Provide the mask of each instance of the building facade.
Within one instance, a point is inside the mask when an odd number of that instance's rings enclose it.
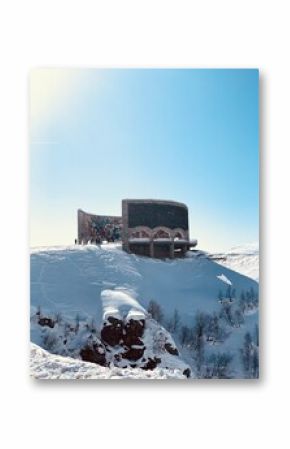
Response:
[[[100,243],[105,240],[108,241],[122,241],[122,249],[129,253],[156,258],[172,258],[184,256],[187,251],[197,245],[197,240],[190,240],[189,235],[188,209],[185,204],[172,201],[145,199],[124,199],[122,202],[122,217],[116,216],[103,216],[90,214],[78,209],[78,242],[85,244],[89,242],[96,243]]]
[[[122,221],[123,225],[122,238],[122,247],[126,252],[157,258],[171,258],[184,256],[185,252],[198,244],[196,240],[190,242],[189,235],[188,208],[185,204],[172,201],[145,199],[141,200],[135,199],[126,199],[122,201]]]

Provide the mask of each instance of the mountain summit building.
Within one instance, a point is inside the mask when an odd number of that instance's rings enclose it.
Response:
[[[156,258],[171,258],[184,256],[187,251],[197,245],[197,240],[189,240],[188,208],[185,204],[172,201],[147,199],[124,199],[122,202],[122,216],[103,216],[90,214],[78,209],[78,243],[82,244],[93,243],[99,244],[103,241],[121,241],[123,250],[129,253]]]

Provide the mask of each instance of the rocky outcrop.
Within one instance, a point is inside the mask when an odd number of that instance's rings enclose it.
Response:
[[[179,353],[171,336],[164,328],[153,319],[149,317],[145,319],[136,319],[132,318],[128,320],[125,318],[121,320],[114,317],[107,316],[106,320],[101,331],[101,338],[105,346],[108,355],[113,354],[113,364],[120,367],[138,367],[147,370],[152,370],[159,366],[171,369],[181,369],[185,377],[190,377],[190,369],[179,357]]]
[[[124,328],[124,332],[123,339],[125,345],[129,347],[133,345],[142,345],[143,343],[141,339],[144,333],[145,325],[145,320],[137,320],[131,319],[125,324]]]
[[[183,375],[187,377],[188,378],[190,378],[191,374],[191,370],[188,368],[187,368],[183,371]]]
[[[142,369],[147,370],[152,370],[156,368],[158,364],[162,363],[161,362],[161,359],[157,357],[151,358],[150,356],[147,360],[146,364],[142,366]]]
[[[130,347],[127,349],[124,350],[126,351],[122,353],[122,358],[131,361],[137,361],[143,357],[145,349],[144,345],[143,345],[139,347]]]
[[[91,343],[93,344],[88,344],[81,349],[80,352],[80,356],[83,361],[92,362],[90,363],[95,363],[102,366],[107,366],[106,354],[105,347],[100,343]]]
[[[52,318],[46,317],[39,317],[38,322],[39,325],[42,326],[46,326],[52,328],[54,328],[55,324],[55,322]]]
[[[55,320],[55,317],[33,315],[32,323],[41,329],[41,336],[43,343],[43,347],[53,353],[79,358],[84,361],[104,366],[113,365],[120,368],[140,368],[146,370],[153,370],[158,366],[167,369],[178,369],[185,377],[190,377],[190,368],[179,358],[179,353],[171,336],[162,326],[149,316],[140,318],[131,315],[123,318],[107,315],[101,328],[97,328],[92,318],[82,322],[76,321]]]
[[[144,356],[145,346],[142,339],[145,327],[145,319],[135,320],[137,319],[121,320],[114,317],[108,316],[101,330],[101,338],[108,352],[112,352],[110,348],[115,348],[114,363],[124,366],[124,362],[131,366],[136,364],[130,362],[136,362]]]
[[[167,342],[166,342],[164,346],[165,349],[169,354],[178,356],[179,354],[179,353],[176,347],[174,347],[171,343]]]
[[[109,316],[106,322],[103,326],[101,330],[101,338],[104,343],[110,346],[116,346],[122,344],[123,340],[123,336],[124,328],[123,321],[120,320],[114,317]]]

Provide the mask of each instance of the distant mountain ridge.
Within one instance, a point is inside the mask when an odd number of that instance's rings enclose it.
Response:
[[[259,280],[259,244],[255,242],[254,243],[250,243],[233,247],[226,252],[214,253],[209,253],[208,256],[210,259],[224,266],[240,273],[244,275],[253,279],[258,282]]]

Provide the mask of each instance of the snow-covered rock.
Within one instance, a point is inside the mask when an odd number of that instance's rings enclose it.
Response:
[[[156,368],[150,371],[145,371],[138,368],[134,368],[103,367],[93,363],[86,362],[72,358],[52,354],[35,344],[31,344],[30,361],[30,375],[36,379],[68,379],[72,380],[79,379],[147,379],[184,379],[185,377],[179,369],[170,369]]]
[[[146,370],[160,366],[167,369],[178,369],[189,378],[191,374],[190,366],[180,359],[178,350],[170,334],[158,323],[154,320],[138,302],[127,293],[120,290],[107,290],[101,292],[100,299],[102,306],[102,322],[98,319],[94,320],[80,319],[76,317],[75,322],[58,315],[43,316],[41,309],[31,316],[31,329],[35,339],[45,348],[56,354],[70,356],[104,366],[109,366],[113,365],[121,368],[136,367]]]
[[[146,315],[149,315],[144,308],[129,294],[121,290],[116,290],[106,289],[101,292],[101,298],[103,310],[102,318],[104,323],[108,321],[108,317],[113,317],[119,320],[121,319],[128,321],[131,319],[140,320],[145,320]]]

